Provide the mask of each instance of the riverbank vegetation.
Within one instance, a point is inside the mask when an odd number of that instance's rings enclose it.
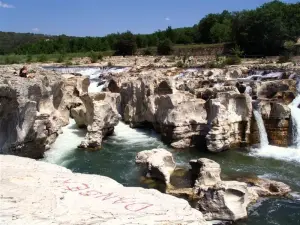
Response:
[[[60,54],[63,55],[75,54],[87,56],[91,51],[98,52],[109,52],[116,55],[151,54],[171,54],[174,45],[177,49],[182,48],[193,53],[194,48],[208,44],[211,45],[223,43],[231,43],[240,47],[246,55],[268,56],[271,55],[286,55],[287,50],[284,43],[294,44],[300,36],[300,2],[290,4],[275,0],[265,4],[253,10],[245,10],[238,12],[230,12],[226,10],[219,14],[209,14],[205,17],[197,24],[191,27],[173,29],[170,27],[163,31],[159,30],[151,34],[134,34],[130,32],[110,34],[104,37],[72,37],[64,35],[56,36],[10,33],[0,32],[0,54],[5,54],[28,55],[46,55],[50,58],[54,55]],[[14,55],[4,59],[9,62],[19,58]],[[294,54],[292,50],[289,54]],[[25,56],[20,56],[23,60]],[[33,62],[36,57],[32,57]],[[142,52],[138,49],[144,49]]]

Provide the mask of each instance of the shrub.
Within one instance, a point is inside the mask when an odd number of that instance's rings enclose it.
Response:
[[[20,63],[20,62],[19,58],[15,55],[9,55],[5,57],[4,62],[6,64],[15,64]]]
[[[96,52],[92,51],[89,53],[89,57],[91,61],[91,63],[96,63],[98,59],[98,56]]]
[[[279,56],[279,58],[277,62],[278,63],[282,63],[291,62],[292,57],[288,54],[284,54],[284,55]]]
[[[113,64],[110,62],[108,62],[107,66],[109,67],[113,67]]]
[[[26,63],[27,61],[28,63],[33,61],[33,59],[32,55],[27,55],[26,59]]]
[[[178,61],[176,64],[176,67],[182,68],[186,65],[181,61]]]
[[[47,55],[43,54],[41,56],[40,54],[37,58],[37,62],[46,62],[48,59]]]
[[[56,61],[57,63],[61,63],[65,61],[66,56],[65,53],[63,53],[59,55]]]
[[[143,55],[148,56],[148,55],[152,55],[151,49],[149,48],[147,48],[143,51]]]
[[[237,65],[241,63],[241,58],[239,56],[235,55],[233,56],[231,56],[227,57],[225,61],[224,62],[225,65]]]
[[[157,50],[158,55],[169,55],[171,54],[173,49],[172,48],[172,41],[171,43],[170,39],[167,39],[163,40],[158,43]]]

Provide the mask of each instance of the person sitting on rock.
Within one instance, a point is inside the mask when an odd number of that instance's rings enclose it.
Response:
[[[20,77],[29,78],[34,78],[35,77],[32,73],[31,75],[29,74],[28,73],[27,67],[25,66],[23,66],[20,71],[19,74]]]
[[[28,71],[27,73],[27,68],[28,67],[24,66],[20,69],[19,75],[20,77],[24,77],[27,78],[28,76],[27,77]]]

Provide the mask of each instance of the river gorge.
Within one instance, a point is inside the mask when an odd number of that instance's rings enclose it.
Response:
[[[9,99],[16,99],[17,105],[21,110],[10,117],[12,109],[1,107],[1,113],[6,120],[18,118],[18,131],[14,136],[8,137],[3,130],[11,131],[17,123],[1,120],[1,153],[37,158],[39,162],[51,163],[70,169],[73,173],[99,175],[111,178],[125,187],[139,187],[160,189],[158,182],[147,178],[136,162],[136,156],[140,151],[163,148],[171,152],[178,168],[188,172],[190,167],[189,163],[191,159],[208,158],[220,164],[222,170],[221,177],[224,181],[251,179],[268,179],[282,182],[290,186],[292,190],[288,196],[278,197],[263,197],[248,206],[248,217],[233,223],[239,225],[251,225],[300,224],[300,108],[299,79],[297,71],[288,69],[273,69],[241,67],[222,69],[182,68],[140,68],[135,66],[103,67],[86,66],[82,67],[59,67],[50,65],[39,69],[38,73],[44,74],[47,79],[28,81],[29,93],[23,94],[29,98],[24,107],[20,95],[15,96],[13,91],[5,92],[10,88],[18,93],[19,78],[14,78],[10,81],[4,81],[1,91],[1,106]],[[54,90],[61,88],[52,76],[65,76],[62,94]],[[184,218],[182,224],[206,224],[197,216],[190,216],[191,223]],[[29,135],[32,131],[41,134],[43,129],[38,127],[41,122],[46,125],[48,134],[42,137]],[[30,126],[29,118],[33,118],[34,113],[39,116]],[[35,101],[39,106],[30,107]],[[41,88],[37,91],[35,81]],[[5,69],[6,74],[14,71]],[[50,115],[50,123],[46,114]],[[130,204],[125,207],[132,209]],[[57,103],[56,98],[62,98]],[[28,132],[23,131],[28,126]],[[198,217],[199,223],[194,223]]]

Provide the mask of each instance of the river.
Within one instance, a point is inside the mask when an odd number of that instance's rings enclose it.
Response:
[[[137,152],[160,147],[166,148],[172,152],[177,163],[181,166],[188,167],[189,160],[203,157],[213,159],[221,165],[223,179],[229,179],[236,177],[256,175],[260,177],[272,179],[283,182],[291,186],[293,190],[292,198],[269,198],[263,199],[249,208],[249,218],[244,221],[239,221],[236,225],[295,225],[300,224],[300,150],[296,147],[292,149],[275,147],[267,144],[260,149],[246,150],[232,150],[216,154],[193,149],[182,151],[176,151],[165,146],[154,131],[150,130],[137,129],[133,129],[121,122],[116,127],[113,135],[104,140],[103,146],[100,151],[93,152],[81,150],[76,147],[83,139],[86,131],[77,129],[74,120],[71,120],[69,125],[63,129],[63,134],[60,135],[50,151],[46,152],[44,161],[61,165],[75,172],[93,174],[97,174],[110,177],[113,179],[126,186],[144,186],[140,181],[141,175],[135,163],[135,157]]]

